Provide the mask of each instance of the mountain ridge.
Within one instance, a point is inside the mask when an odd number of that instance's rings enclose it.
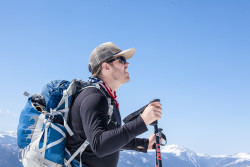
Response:
[[[161,148],[162,158],[162,162],[163,166],[180,167],[239,167],[250,167],[250,153],[239,153],[232,155],[220,155],[212,156],[195,152],[185,147],[172,144],[173,145],[162,146]],[[0,157],[0,164],[6,166],[13,166],[17,167],[22,166],[18,159],[18,151],[19,149],[17,145],[17,137],[15,131],[3,132],[5,131],[0,131],[0,155],[4,155]],[[118,167],[126,167],[130,166],[143,167],[150,167],[155,166],[155,152],[150,150],[147,154],[133,151],[121,151]]]

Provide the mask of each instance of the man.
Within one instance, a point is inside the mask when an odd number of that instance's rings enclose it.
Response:
[[[120,149],[126,149],[144,152],[152,148],[155,141],[155,136],[151,135],[148,139],[140,139],[135,137],[147,131],[147,125],[161,118],[161,103],[156,102],[149,104],[142,114],[134,120],[127,123],[122,126],[118,103],[116,97],[116,92],[120,86],[131,80],[127,71],[129,64],[126,60],[133,56],[135,49],[128,49],[123,51],[111,42],[107,42],[100,45],[93,50],[89,58],[89,71],[92,72],[92,76],[89,81],[100,85],[100,89],[93,87],[86,88],[77,96],[72,106],[69,118],[69,125],[75,134],[67,139],[67,147],[71,155],[82,145],[86,139],[90,143],[82,153],[83,154],[77,156],[76,160],[87,167],[116,167],[118,162]],[[106,99],[111,99],[110,101]]]

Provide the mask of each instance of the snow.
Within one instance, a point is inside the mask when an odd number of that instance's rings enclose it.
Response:
[[[239,154],[231,155],[223,155],[213,156],[211,157],[218,158],[235,158],[241,160],[246,160],[250,161],[250,153],[237,153]]]
[[[12,137],[17,138],[17,132],[15,131],[0,131],[0,137],[2,137],[2,138],[6,136],[8,136]]]
[[[233,156],[235,158],[240,158],[241,159],[250,161],[250,153],[239,153]]]
[[[143,163],[148,163],[148,160],[145,158],[143,157],[141,158]]]
[[[176,145],[168,145],[166,146],[162,146],[161,148],[161,152],[164,153],[169,153],[177,155],[175,156],[180,156],[181,154],[181,153],[185,152],[189,152],[191,151],[183,147]]]
[[[126,163],[130,165],[131,164],[133,164],[129,161],[126,161]]]

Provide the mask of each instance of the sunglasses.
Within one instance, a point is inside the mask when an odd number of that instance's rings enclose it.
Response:
[[[124,64],[126,63],[126,58],[124,56],[121,56],[114,58],[107,61],[105,62],[110,63],[116,60],[120,59],[121,61],[120,62]]]

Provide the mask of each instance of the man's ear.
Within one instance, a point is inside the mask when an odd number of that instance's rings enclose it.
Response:
[[[103,63],[102,64],[102,69],[107,71],[108,69],[109,71],[109,64],[105,62]]]

